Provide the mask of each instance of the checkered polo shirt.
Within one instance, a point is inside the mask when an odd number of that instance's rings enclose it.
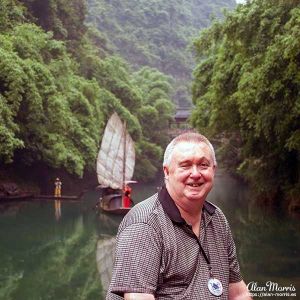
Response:
[[[208,265],[200,249],[196,235],[193,234],[192,229],[181,216],[177,207],[165,188],[163,188],[160,193],[156,194],[133,207],[125,217],[120,225],[117,238],[116,256],[112,279],[106,299],[122,299],[125,292],[153,294],[158,300],[173,299],[202,300],[213,299],[228,299],[228,289],[229,283],[238,282],[242,280],[236,254],[235,246],[227,220],[221,210],[209,202],[204,203],[201,220],[199,241],[210,260],[214,277],[220,280],[223,286],[223,294],[218,297],[212,295],[209,291],[207,285],[210,277]]]

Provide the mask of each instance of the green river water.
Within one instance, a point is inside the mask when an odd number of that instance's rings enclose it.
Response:
[[[96,260],[96,252],[101,252],[101,248],[97,250],[97,241],[107,240],[116,234],[121,217],[100,214],[98,216],[93,208],[99,196],[96,192],[91,191],[84,195],[83,202],[72,202],[62,201],[59,214],[58,208],[53,201],[27,202],[20,202],[9,205],[0,203],[0,300],[71,300],[83,299],[100,300],[105,298],[105,279],[99,275]],[[215,186],[208,199],[222,208],[230,223],[236,242],[242,272],[246,283],[252,282],[258,287],[265,286],[268,281],[274,282],[281,287],[294,287],[297,296],[289,296],[281,294],[282,296],[257,294],[256,299],[300,299],[300,229],[299,218],[275,216],[258,209],[251,204],[252,200],[247,188],[225,174],[219,173],[216,178]],[[136,185],[133,196],[137,203],[156,191],[156,185]],[[107,262],[111,259],[113,251],[108,251],[107,258]],[[108,262],[106,266],[108,275],[111,267]]]

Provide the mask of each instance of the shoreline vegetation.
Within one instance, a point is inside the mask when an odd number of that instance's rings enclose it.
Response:
[[[255,190],[259,204],[291,212],[300,212],[300,121],[299,98],[300,83],[299,79],[300,61],[300,6],[295,1],[265,0],[254,0],[238,6],[233,12],[227,13],[225,19],[221,21],[216,20],[210,27],[202,31],[199,38],[194,41],[197,63],[194,73],[193,92],[193,100],[195,107],[192,114],[192,124],[200,131],[207,131],[208,135],[220,141],[219,154],[226,168],[242,177]]]
[[[24,1],[4,0],[1,7],[0,62],[1,71],[0,78],[0,141],[0,150],[1,168],[4,178],[8,176],[35,182],[40,189],[47,189],[48,183],[62,173],[65,182],[73,179],[75,183],[90,179],[90,175],[95,171],[96,157],[105,125],[111,114],[116,111],[127,124],[128,130],[135,140],[137,155],[136,176],[142,180],[154,178],[160,164],[156,157],[161,157],[162,148],[166,142],[166,129],[174,113],[174,105],[171,100],[172,78],[156,69],[144,66],[134,71],[125,60],[110,51],[106,46],[107,41],[101,38],[100,32],[85,24],[86,11],[86,2],[82,0],[73,1],[61,0],[45,2],[43,8],[39,7],[39,1]]]
[[[163,149],[168,141],[168,130],[177,107],[193,107],[191,122],[192,126],[215,141],[219,159],[230,174],[239,177],[256,191],[257,204],[290,212],[299,212],[300,206],[300,126],[299,122],[300,8],[295,1],[281,1],[253,0],[228,12],[220,19],[222,6],[231,10],[236,6],[233,0],[194,1],[183,5],[180,1],[141,1],[136,7],[129,1],[122,1],[121,7],[114,1],[56,0],[44,1],[41,8],[38,0],[3,0],[1,4],[0,21],[0,160],[0,183],[16,182],[21,191],[31,191],[35,193],[52,194],[55,177],[63,178],[63,191],[70,195],[78,194],[85,188],[96,186],[95,165],[96,157],[106,121],[115,110],[125,122],[136,144],[137,162],[134,178],[145,182],[153,180],[160,169]],[[193,61],[189,43],[193,37],[196,62]],[[192,101],[189,93],[192,89]]]

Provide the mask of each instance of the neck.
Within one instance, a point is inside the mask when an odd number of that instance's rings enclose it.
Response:
[[[189,206],[188,209],[186,206],[182,205],[182,203],[181,202],[177,202],[174,200],[175,203],[179,210],[182,217],[186,222],[188,224],[192,226],[192,230],[197,237],[199,238],[200,234],[200,228],[202,212],[202,205],[200,208],[199,205],[194,209],[196,210],[191,210]]]
[[[183,205],[179,202],[174,201],[179,210],[182,217],[186,222],[194,227],[196,225],[200,225],[201,218],[202,212],[202,206],[201,208],[197,207],[197,210],[190,210],[188,207],[188,209]]]
[[[168,188],[168,185],[166,185],[168,192],[179,210],[182,217],[187,223],[193,226],[196,224],[200,224],[202,211],[203,203],[203,202],[200,203],[196,201],[190,201],[186,199],[178,199],[177,195],[173,193],[171,189]]]

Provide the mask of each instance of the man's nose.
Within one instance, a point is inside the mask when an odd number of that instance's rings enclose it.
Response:
[[[197,165],[193,165],[191,169],[191,176],[194,177],[201,177],[201,173],[200,170]]]

